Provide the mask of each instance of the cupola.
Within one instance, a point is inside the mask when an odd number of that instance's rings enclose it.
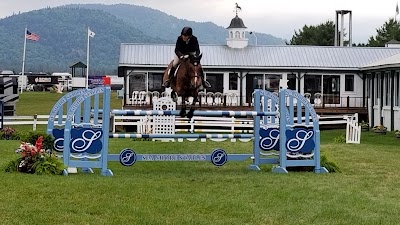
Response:
[[[238,17],[238,11],[242,9],[236,4],[236,16],[232,19],[230,24],[227,28],[228,32],[227,45],[232,48],[243,48],[247,46],[248,44],[248,40],[245,36],[246,30],[247,27],[245,26],[243,21],[242,19]]]

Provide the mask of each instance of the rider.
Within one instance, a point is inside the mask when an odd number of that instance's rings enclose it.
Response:
[[[176,41],[175,54],[173,61],[172,66],[169,73],[169,78],[164,82],[163,86],[165,87],[169,87],[171,78],[175,72],[177,66],[179,62],[179,59],[181,59],[185,57],[185,55],[194,54],[198,55],[200,54],[200,50],[198,41],[197,37],[192,34],[193,33],[192,28],[188,27],[184,27],[181,32],[181,34]],[[210,83],[204,79],[204,72],[202,71],[203,72],[199,75],[202,77],[202,83],[203,87],[207,88],[211,87]]]

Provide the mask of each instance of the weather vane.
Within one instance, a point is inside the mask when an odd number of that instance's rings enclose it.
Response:
[[[239,14],[237,13],[243,9],[237,4],[239,3],[235,3],[235,10],[236,16]]]

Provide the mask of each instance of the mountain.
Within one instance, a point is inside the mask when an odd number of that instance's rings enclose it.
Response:
[[[170,43],[175,43],[177,37],[180,33],[182,28],[186,26],[192,27],[201,44],[226,44],[226,38],[228,37],[228,33],[226,27],[222,27],[210,22],[196,22],[178,18],[167,14],[161,11],[142,6],[123,4],[108,5],[98,4],[86,4],[82,5],[76,4],[71,5],[67,5],[67,7],[75,7],[99,10],[102,10],[111,14],[131,24],[145,34],[151,36],[158,36]],[[258,40],[258,44],[263,45],[280,45],[285,44],[285,39],[277,38],[269,34],[256,33]],[[251,39],[253,38],[247,31],[247,37]],[[226,23],[229,27],[230,20],[226,21]]]
[[[90,38],[90,74],[116,74],[118,64],[120,43],[174,43],[183,26],[192,26],[195,31],[195,35],[199,37],[200,44],[224,44],[227,33],[226,29],[210,22],[202,23],[178,19],[160,11],[145,7],[121,4],[115,5],[105,5],[91,4],[89,5],[69,5],[61,7],[41,9],[8,17],[0,20],[0,65],[0,69],[13,70],[17,72],[21,72],[24,37],[24,28],[27,27],[30,32],[34,32],[40,36],[40,40],[36,42],[27,40],[25,71],[40,72],[70,71],[69,66],[79,61],[86,62],[87,35],[87,26],[96,33],[94,38]],[[283,40],[271,36],[271,42],[265,44],[284,44]],[[257,34],[259,40],[263,38]]]
[[[90,60],[92,68],[91,72],[98,73],[116,71],[119,54],[120,43],[127,42],[143,42],[144,39],[149,43],[163,43],[164,40],[154,37],[145,35],[141,31],[110,14],[100,10],[92,10],[76,8],[66,8],[62,7],[58,8],[37,10],[13,16],[0,20],[0,42],[3,43],[0,47],[0,64],[1,68],[8,68],[20,72],[22,65],[24,27],[40,36],[40,40],[36,42],[27,40],[26,57],[26,71],[69,71],[69,66],[79,61],[86,62],[87,34],[87,27],[96,32],[95,38],[90,39],[91,49]]]

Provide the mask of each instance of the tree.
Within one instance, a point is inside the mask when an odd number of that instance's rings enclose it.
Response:
[[[400,26],[399,22],[398,22],[392,18],[390,18],[388,22],[387,20],[380,28],[376,29],[377,33],[377,34],[374,38],[372,35],[368,41],[367,46],[374,47],[382,47],[386,45],[384,44],[388,42],[391,40],[400,40]]]
[[[308,26],[306,25],[301,29],[298,32],[296,31],[289,43],[286,44],[293,45],[305,45],[328,46],[334,46],[335,26],[333,21],[328,21],[315,26]]]

